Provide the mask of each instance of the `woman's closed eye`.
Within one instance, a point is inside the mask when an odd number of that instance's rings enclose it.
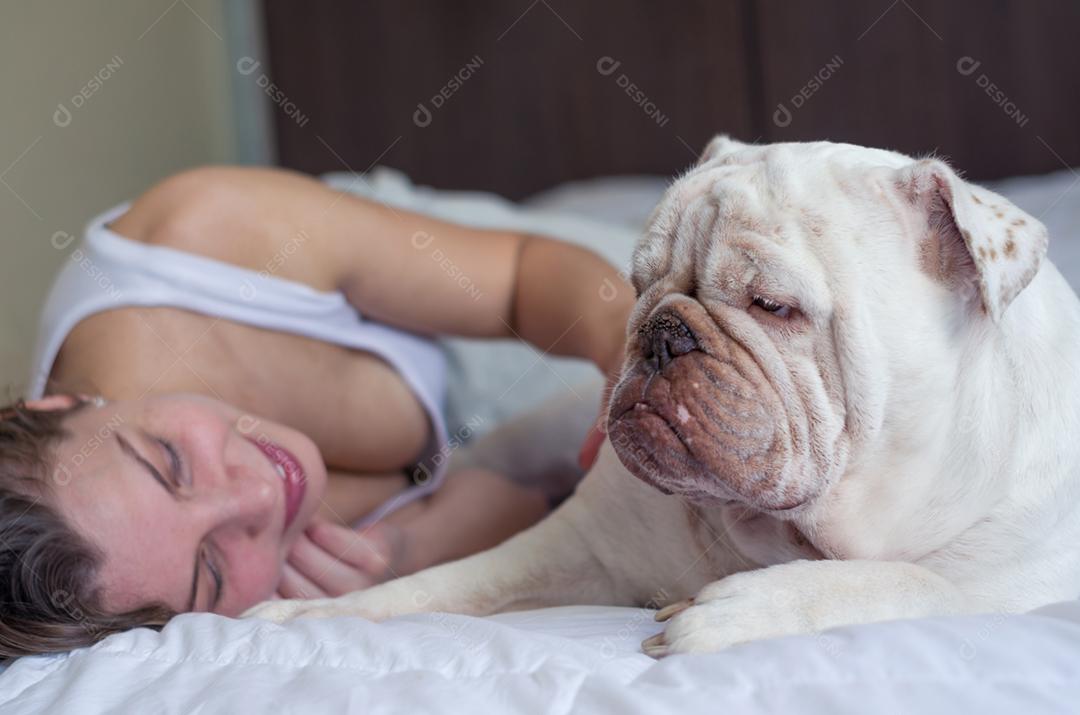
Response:
[[[181,476],[183,473],[183,461],[174,443],[162,438],[155,438],[158,443],[165,449],[170,468],[169,473],[171,481],[177,489],[181,488],[182,482]],[[187,486],[190,487],[190,479]]]
[[[184,462],[181,453],[174,443],[164,438],[156,437],[156,441],[163,447],[169,462],[169,479],[178,490],[184,487],[190,489],[193,485],[193,480],[190,472],[185,473]],[[212,595],[208,599],[207,611],[211,611],[220,603],[223,584],[221,572],[210,555],[211,549],[208,543],[204,542],[199,551],[198,557],[210,575],[210,579],[214,585]]]
[[[205,544],[202,550],[204,555],[203,559],[207,569],[210,573],[214,586],[213,594],[206,610],[211,612],[220,604],[223,587],[223,579],[220,569],[218,569],[214,560],[209,554],[211,547]]]

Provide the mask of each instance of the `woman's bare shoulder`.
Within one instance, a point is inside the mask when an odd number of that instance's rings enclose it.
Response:
[[[282,192],[294,190],[293,182],[319,183],[309,177],[280,169],[226,166],[207,166],[187,170],[171,176],[154,185],[134,200],[128,211],[111,222],[110,229],[126,238],[149,244],[167,246],[306,284],[318,290],[335,289],[333,275],[317,241],[313,241],[302,220],[283,221],[273,205]]]

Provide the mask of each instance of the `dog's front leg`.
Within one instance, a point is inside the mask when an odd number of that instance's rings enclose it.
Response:
[[[328,617],[340,615],[359,615],[374,620],[410,613],[436,611],[476,615],[485,615],[506,610],[577,603],[620,603],[627,600],[616,593],[614,583],[601,563],[594,557],[577,524],[586,517],[587,507],[572,497],[546,519],[493,549],[370,588],[335,598],[266,601],[245,612],[244,617],[252,616],[280,622],[297,617]]]
[[[693,598],[670,605],[657,613],[657,620],[667,620],[665,631],[645,641],[642,649],[650,655],[661,656],[674,653],[713,652],[737,643],[778,636],[813,633],[836,626],[887,620],[969,612],[974,609],[959,589],[934,572],[913,563],[859,560],[845,561],[817,561],[802,560],[734,574],[706,586]]]

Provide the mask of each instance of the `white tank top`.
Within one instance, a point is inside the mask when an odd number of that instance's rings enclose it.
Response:
[[[262,272],[168,247],[146,244],[123,237],[108,228],[107,224],[127,211],[128,202],[101,213],[89,222],[82,241],[73,251],[55,279],[42,311],[34,348],[29,399],[42,397],[53,362],[65,338],[78,322],[96,312],[128,306],[171,306],[254,326],[296,334],[373,353],[391,365],[409,385],[429,415],[434,437],[410,474],[413,484],[363,518],[356,526],[371,524],[407,503],[434,491],[444,481],[448,438],[442,409],[447,380],[445,355],[433,340],[363,318],[340,291],[326,292],[273,275],[269,269]]]

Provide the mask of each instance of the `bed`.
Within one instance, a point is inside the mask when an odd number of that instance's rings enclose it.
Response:
[[[572,606],[476,618],[449,614],[411,615],[375,625],[360,618],[301,620],[283,625],[204,614],[182,614],[160,631],[139,628],[67,654],[20,659],[0,674],[0,710],[6,714],[126,712],[359,712],[492,713],[641,712],[834,713],[1077,712],[1080,705],[1080,602],[1057,603],[1026,614],[934,618],[838,628],[817,635],[783,638],[741,645],[718,654],[653,660],[639,652],[640,641],[661,629],[648,609]],[[516,205],[493,195],[433,190],[413,185],[402,173],[380,167],[362,178],[346,173],[324,177],[341,188],[464,223],[507,226],[547,233],[591,246],[622,266],[644,218],[668,182],[661,177],[631,176],[565,184]],[[473,377],[474,393],[453,396],[458,418],[483,410],[492,424],[509,419],[566,386],[597,378],[591,367],[559,360],[537,374],[536,384],[506,400],[491,400],[532,356],[516,345],[479,346],[469,341],[448,341],[446,349],[487,377]],[[1080,288],[1080,172],[1064,170],[1049,174],[1005,180],[992,186],[1049,225],[1051,257],[1075,288]]]

